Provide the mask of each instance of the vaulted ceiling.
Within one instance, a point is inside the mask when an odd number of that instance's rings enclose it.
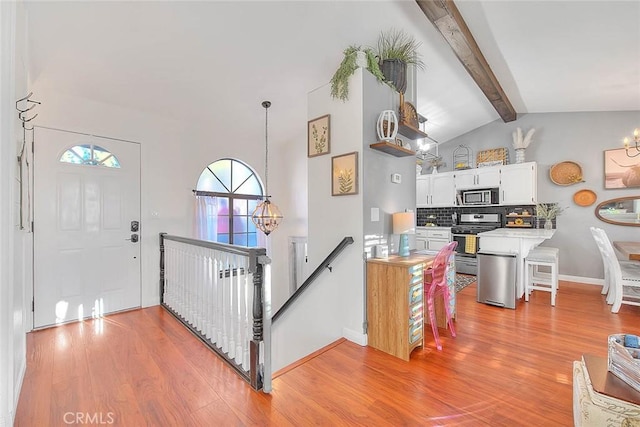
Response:
[[[327,83],[342,59],[342,49],[352,44],[374,46],[380,31],[400,27],[422,42],[420,49],[427,69],[418,72],[416,108],[427,120],[426,131],[442,143],[501,117],[414,0],[378,1],[263,1],[84,2],[27,2],[30,82],[63,93],[208,126],[224,125],[230,120],[262,120],[262,99],[272,100],[273,134],[285,142],[305,128],[307,93]],[[480,0],[455,3],[516,113],[640,110],[640,1],[603,1]]]

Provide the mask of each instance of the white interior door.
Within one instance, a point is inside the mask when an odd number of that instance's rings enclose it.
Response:
[[[132,241],[141,234],[132,230],[132,221],[140,220],[140,145],[134,143],[36,127],[34,138],[34,329],[89,317],[98,317],[104,314],[141,306],[140,243]]]

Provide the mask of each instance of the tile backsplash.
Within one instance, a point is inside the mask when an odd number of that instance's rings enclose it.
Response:
[[[490,206],[468,207],[453,207],[431,208],[417,208],[416,220],[417,226],[423,226],[428,223],[432,223],[438,226],[448,227],[452,226],[452,215],[455,211],[459,218],[461,214],[468,213],[499,213],[502,217],[502,225],[504,228],[507,213],[515,211],[520,212],[527,210],[533,215],[535,212],[535,205],[517,205],[513,206]],[[543,220],[539,225],[540,229],[543,225]],[[555,219],[554,222],[554,229],[555,227]]]

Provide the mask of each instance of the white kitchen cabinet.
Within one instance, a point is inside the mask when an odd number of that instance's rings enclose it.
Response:
[[[430,199],[430,191],[431,184],[430,175],[419,175],[416,179],[416,207],[429,207]]]
[[[478,188],[484,188],[499,187],[501,178],[500,173],[500,167],[494,166],[489,167],[484,167],[475,169],[459,170],[454,172],[454,179],[455,189],[458,190]]]
[[[453,172],[442,173],[423,175],[417,176],[416,187],[416,207],[450,207],[455,205],[455,190]]]
[[[434,251],[438,251],[451,241],[451,227],[416,227],[416,249],[420,250],[424,249]]]
[[[505,165],[500,167],[500,179],[501,183],[500,188],[500,203],[504,205],[531,204],[537,203],[537,167],[535,162],[528,162],[519,164]]]
[[[431,192],[431,207],[447,207],[455,205],[455,193],[454,178],[452,173],[439,173],[437,174],[431,174],[432,179]]]

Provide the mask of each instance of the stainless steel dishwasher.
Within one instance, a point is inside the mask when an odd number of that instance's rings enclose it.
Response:
[[[477,283],[477,301],[479,302],[507,308],[515,309],[516,297],[516,254],[508,253],[499,253],[479,252],[477,255],[478,266]]]

